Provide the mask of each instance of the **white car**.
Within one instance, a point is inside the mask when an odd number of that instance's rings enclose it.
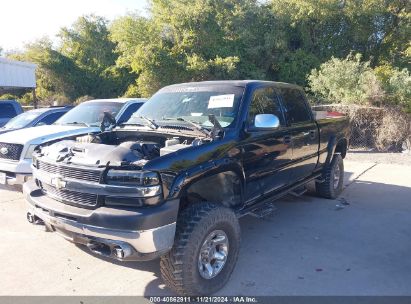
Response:
[[[35,148],[40,145],[48,142],[53,141],[100,132],[100,125],[106,111],[110,113],[116,118],[117,125],[128,120],[131,116],[147,100],[142,98],[128,99],[122,98],[120,99],[105,99],[88,101],[81,104],[68,112],[64,115],[52,125],[42,126],[27,128],[10,132],[0,135],[0,184],[17,185],[23,184],[32,175],[32,154]]]

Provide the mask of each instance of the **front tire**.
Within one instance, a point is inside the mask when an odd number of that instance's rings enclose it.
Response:
[[[340,154],[335,154],[329,166],[324,169],[323,178],[323,182],[316,182],[316,192],[319,196],[330,199],[336,199],[341,193],[343,189],[344,172],[344,168],[343,159]]]
[[[178,220],[175,240],[173,248],[165,255],[161,257],[160,266],[162,277],[167,286],[180,295],[211,295],[220,289],[227,283],[236,263],[238,256],[240,244],[240,229],[238,221],[233,211],[221,205],[205,202],[200,202],[191,205],[182,210]]]

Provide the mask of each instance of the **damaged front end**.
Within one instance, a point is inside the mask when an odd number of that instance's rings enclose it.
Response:
[[[136,137],[136,133],[110,131],[99,135],[82,137],[75,140],[67,140],[44,146],[33,154],[33,181],[26,184],[23,190],[29,205],[29,215],[43,222],[49,230],[57,231],[67,239],[87,246],[92,252],[122,260],[144,260],[154,258],[170,249],[173,243],[176,221],[179,205],[179,199],[168,199],[159,172],[144,169],[150,161],[165,155],[200,144],[200,140],[188,137],[178,138],[162,134],[140,134]]]

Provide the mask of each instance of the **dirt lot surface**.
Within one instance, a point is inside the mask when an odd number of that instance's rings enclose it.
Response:
[[[382,153],[360,152],[353,152],[348,153],[346,160],[348,161],[363,162],[370,162],[388,164],[395,164],[406,165],[411,166],[411,153]]]
[[[411,295],[411,219],[411,161],[385,164],[369,156],[349,155],[345,165],[346,170],[345,189],[339,200],[328,200],[309,195],[298,198],[289,198],[275,203],[277,210],[264,220],[248,216],[240,220],[243,238],[240,256],[231,279],[219,295]],[[1,260],[0,275],[0,295],[172,295],[171,291],[165,288],[160,278],[158,261],[119,263],[93,256],[89,252],[66,241],[54,233],[46,233],[41,226],[30,225],[25,218],[25,203],[21,193],[0,188],[0,256]]]

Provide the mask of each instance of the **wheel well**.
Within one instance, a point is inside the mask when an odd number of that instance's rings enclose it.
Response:
[[[335,153],[340,153],[342,158],[345,158],[347,151],[347,149],[348,143],[346,139],[341,139],[337,144],[335,149]]]
[[[227,207],[232,208],[242,203],[242,197],[241,182],[237,174],[231,171],[214,174],[210,176],[204,177],[188,186],[182,198],[185,203],[189,203],[201,201],[206,201],[216,203],[220,203]]]

